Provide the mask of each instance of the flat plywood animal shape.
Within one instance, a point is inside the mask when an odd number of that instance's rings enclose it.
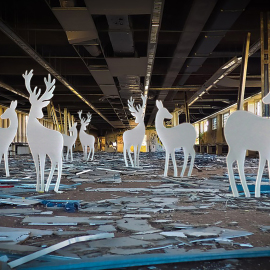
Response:
[[[229,179],[233,195],[238,198],[239,194],[236,185],[233,169],[233,162],[237,160],[239,174],[243,189],[246,197],[250,197],[250,193],[246,181],[244,170],[244,166],[246,151],[247,150],[259,151],[259,165],[255,188],[255,197],[260,197],[260,188],[262,176],[266,161],[268,162],[268,171],[270,167],[270,141],[269,137],[270,131],[270,119],[264,118],[247,111],[239,110],[232,113],[225,124],[224,131],[225,138],[229,147],[229,151],[227,157],[227,164]],[[266,104],[270,104],[270,94],[267,94],[262,101]]]
[[[147,97],[142,95],[141,94],[142,104],[143,105],[140,105],[134,106],[134,101],[132,97],[128,101],[128,106],[131,113],[135,118],[135,123],[139,123],[138,124],[134,129],[125,131],[123,134],[123,141],[124,145],[123,149],[125,164],[128,168],[128,163],[126,155],[126,152],[128,152],[129,157],[132,167],[139,167],[139,155],[141,147],[145,134],[144,113]],[[134,164],[131,155],[131,151],[130,149],[132,145],[134,149]]]
[[[82,111],[82,110],[78,112],[79,118],[81,121],[81,126],[79,134],[80,141],[83,149],[84,156],[84,160],[89,160],[91,152],[92,152],[92,155],[91,160],[93,160],[94,154],[94,149],[95,137],[92,135],[86,133],[85,131],[87,128],[87,127],[91,121],[92,115],[89,111],[87,114],[87,119],[81,117]],[[87,151],[88,145],[90,149],[88,157],[87,156]]]
[[[77,122],[75,122],[69,130],[69,132],[72,132],[72,135],[69,136],[65,134],[62,134],[64,142],[64,144],[63,145],[67,147],[66,161],[68,161],[68,156],[70,151],[71,161],[73,161],[73,155],[72,148],[76,141],[77,137],[77,130],[76,125],[77,127]]]
[[[17,132],[18,125],[18,121],[17,114],[15,110],[17,106],[17,101],[12,101],[9,108],[6,109],[4,113],[0,116],[3,119],[9,119],[10,124],[8,128],[0,128],[0,162],[1,164],[2,157],[4,154],[5,169],[6,173],[6,177],[10,176],[9,170],[8,159],[8,150],[9,146],[13,140]]]
[[[155,120],[155,123],[157,134],[165,148],[166,152],[166,158],[165,165],[164,176],[167,176],[169,160],[170,154],[173,163],[174,169],[174,177],[177,177],[177,167],[175,157],[175,149],[182,147],[184,154],[184,162],[182,170],[180,176],[182,177],[186,169],[189,153],[191,156],[190,169],[189,167],[188,176],[190,176],[192,172],[194,164],[195,154],[194,146],[196,138],[196,133],[195,129],[191,124],[187,123],[183,123],[174,127],[170,128],[166,128],[164,125],[164,119],[172,119],[172,114],[170,114],[168,110],[164,107],[162,101],[157,100],[156,105],[158,109]]]
[[[26,134],[30,149],[32,154],[36,169],[37,181],[36,190],[40,192],[44,192],[44,171],[46,155],[48,155],[51,161],[51,170],[46,184],[45,191],[48,191],[55,169],[56,165],[58,165],[58,175],[54,191],[58,193],[62,171],[62,160],[63,138],[61,133],[57,131],[49,129],[45,127],[40,123],[38,119],[42,119],[44,115],[43,116],[42,108],[47,106],[53,96],[53,92],[55,88],[55,78],[52,82],[50,74],[48,75],[48,79],[44,78],[46,89],[42,96],[41,93],[41,89],[39,89],[37,94],[37,87],[35,87],[33,91],[31,88],[30,82],[33,76],[33,69],[28,74],[27,70],[22,76],[24,77],[25,81],[26,88],[30,95],[29,100],[31,104],[28,121]],[[39,173],[40,175],[40,181],[39,178]]]

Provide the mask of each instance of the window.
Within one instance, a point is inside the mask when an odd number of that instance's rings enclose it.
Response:
[[[217,128],[217,117],[213,117],[215,118],[212,118],[212,130],[216,130]]]
[[[262,105],[260,100],[258,102],[257,100],[255,104],[256,108],[256,115],[262,116]]]
[[[209,124],[208,120],[205,120],[204,123],[204,127],[203,132],[207,132],[208,128],[208,124]]]
[[[195,144],[199,144],[199,124],[195,124],[194,128],[195,126],[196,135],[196,139]]]
[[[222,116],[222,127],[224,127],[230,114],[228,111],[226,114],[225,112]]]

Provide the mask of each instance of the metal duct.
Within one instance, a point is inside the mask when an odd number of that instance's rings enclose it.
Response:
[[[112,123],[97,109],[86,99],[63,77],[44,59],[29,45],[24,41],[8,27],[5,23],[0,20],[0,30],[5,34],[12,40],[29,55],[44,68],[60,82],[76,95],[101,117],[112,126],[114,127]]]
[[[132,32],[130,28],[129,18],[128,15],[106,15],[107,20],[109,27],[109,32],[108,32],[115,56],[118,57],[134,57],[134,42]],[[118,75],[117,77],[119,82],[120,90],[119,92],[122,98],[127,99],[131,96],[135,98],[139,98],[141,94],[140,85],[140,77],[132,75]],[[125,68],[125,72],[121,72],[121,74],[125,74],[127,72]],[[117,62],[121,61],[119,59]]]
[[[114,52],[115,56],[126,57],[130,57],[134,56],[134,43],[131,29],[130,28],[128,15],[118,15],[120,16],[112,15],[106,15],[107,20],[109,25],[109,32],[108,32]],[[110,31],[111,30],[117,30],[117,32],[113,31]]]

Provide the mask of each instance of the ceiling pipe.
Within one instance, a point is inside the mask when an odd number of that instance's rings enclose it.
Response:
[[[24,41],[10,28],[1,20],[0,21],[0,30],[5,34],[12,40],[21,48],[43,67],[60,82],[65,86],[72,92],[77,96],[84,102],[94,111],[108,123],[113,127],[115,126],[97,109],[86,99],[63,77],[44,59],[29,45]]]

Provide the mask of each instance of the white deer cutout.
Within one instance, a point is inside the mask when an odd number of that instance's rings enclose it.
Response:
[[[260,197],[260,190],[261,180],[266,161],[268,161],[268,171],[270,167],[270,140],[269,136],[270,132],[270,120],[246,111],[238,110],[231,114],[228,119],[224,128],[224,133],[229,149],[227,157],[227,164],[229,179],[232,191],[235,197],[239,196],[235,181],[233,169],[233,162],[237,160],[239,174],[243,189],[246,197],[250,197],[250,193],[246,181],[244,170],[244,165],[246,153],[246,150],[259,151],[259,165],[255,188],[255,197]],[[267,94],[263,99],[264,104],[270,104],[270,94]],[[269,172],[269,179],[270,177],[270,170]]]
[[[89,160],[91,152],[92,152],[92,155],[91,160],[93,160],[94,154],[94,149],[95,137],[92,135],[86,133],[85,131],[87,128],[87,127],[91,120],[92,116],[90,112],[87,113],[87,119],[81,117],[82,111],[82,110],[78,112],[79,118],[81,121],[81,126],[79,134],[80,140],[83,150],[84,156],[84,160]],[[88,145],[90,149],[88,157],[87,156],[87,151]]]
[[[191,124],[187,123],[183,123],[177,126],[170,128],[166,128],[164,125],[164,119],[172,119],[172,116],[167,109],[163,107],[162,101],[156,100],[156,106],[158,107],[158,111],[156,115],[155,121],[155,125],[157,133],[161,141],[165,148],[166,154],[165,168],[164,172],[164,176],[167,176],[169,160],[170,154],[173,163],[174,169],[174,177],[177,177],[177,167],[175,159],[175,149],[182,147],[184,152],[184,162],[180,177],[183,177],[184,173],[186,169],[189,153],[191,156],[190,169],[189,167],[188,176],[190,176],[192,172],[195,158],[195,153],[194,146],[196,138],[196,133],[195,129]]]
[[[10,176],[9,170],[8,159],[8,149],[16,134],[18,125],[17,112],[16,114],[15,110],[17,106],[17,101],[12,101],[9,108],[0,116],[3,119],[8,119],[10,120],[10,124],[8,128],[0,128],[0,162],[1,164],[2,157],[4,154],[5,169],[6,173],[6,177]]]
[[[44,80],[46,87],[44,94],[40,96],[41,92],[41,88],[36,94],[37,88],[36,86],[32,92],[30,84],[31,79],[33,75],[33,69],[28,74],[27,70],[22,76],[24,77],[25,81],[26,88],[30,95],[29,100],[31,105],[27,127],[27,132],[26,132],[29,145],[32,154],[36,169],[37,181],[36,190],[40,192],[44,192],[44,171],[46,155],[48,155],[51,161],[51,170],[46,184],[45,191],[48,191],[54,172],[57,163],[58,166],[58,175],[56,184],[54,190],[56,192],[58,192],[62,171],[62,160],[63,138],[61,133],[57,131],[49,129],[45,127],[37,120],[43,118],[42,108],[47,106],[53,96],[53,92],[55,88],[55,78],[52,82],[50,74],[48,76],[48,81],[45,77]],[[39,182],[39,170],[40,172],[40,180]],[[39,167],[39,161],[40,163],[40,170]]]
[[[129,157],[132,167],[139,167],[139,155],[141,147],[145,134],[144,113],[147,97],[142,95],[141,94],[141,98],[143,102],[142,105],[138,105],[134,108],[134,101],[132,97],[128,101],[128,106],[131,113],[135,118],[135,123],[139,123],[138,124],[134,129],[125,131],[123,134],[123,140],[124,146],[123,150],[125,163],[126,167],[128,167],[128,163],[126,155],[126,152],[128,152]],[[130,149],[132,145],[134,149],[134,164],[131,155],[131,151]]]
[[[66,146],[67,148],[66,161],[68,161],[68,156],[70,151],[71,161],[73,161],[73,155],[72,148],[75,143],[75,142],[77,138],[77,130],[76,125],[77,127],[77,122],[75,122],[71,128],[70,127],[69,132],[72,132],[72,135],[69,136],[65,134],[62,134],[63,138],[64,141],[63,146]]]

